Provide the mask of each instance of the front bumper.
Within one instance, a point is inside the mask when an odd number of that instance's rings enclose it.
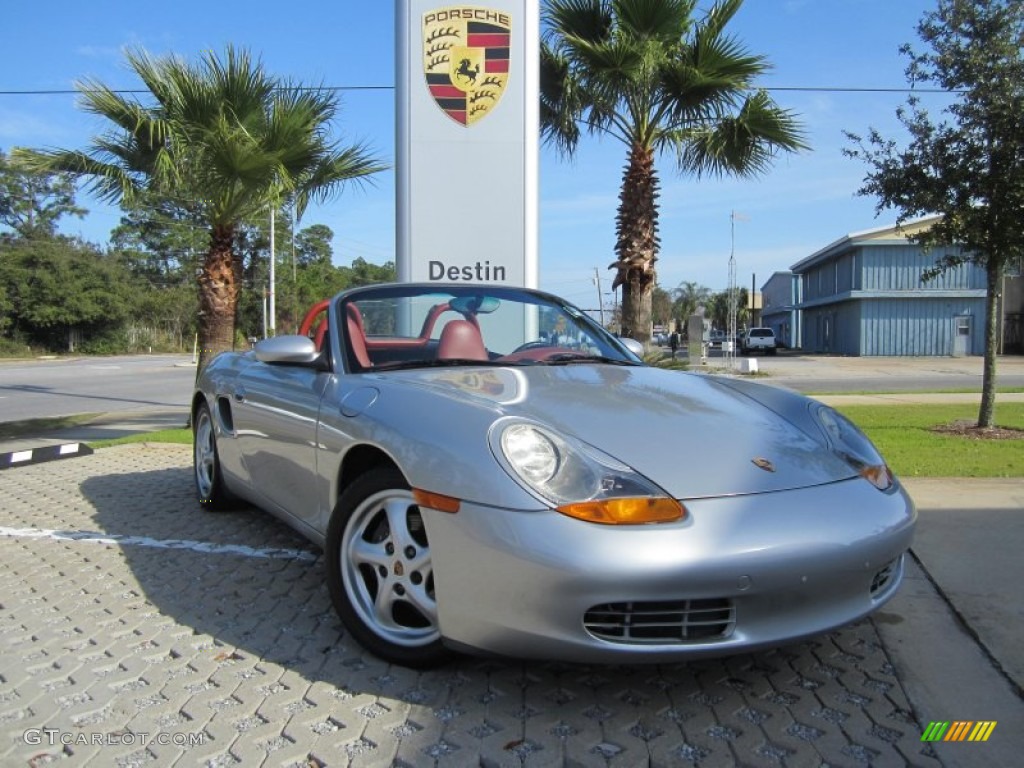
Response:
[[[736,653],[790,642],[847,624],[875,610],[894,594],[902,578],[902,558],[911,541],[917,513],[903,490],[884,494],[859,478],[812,488],[687,502],[688,517],[680,523],[622,527],[588,524],[551,511],[516,512],[467,503],[454,515],[425,509],[442,634],[452,646],[511,656],[592,662],[643,661],[656,662]],[[656,626],[636,631],[637,622]]]

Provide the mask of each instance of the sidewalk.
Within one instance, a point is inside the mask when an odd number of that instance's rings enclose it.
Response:
[[[958,615],[1016,686],[1019,693],[1024,693],[1024,592],[1019,588],[1024,566],[1024,479],[969,479],[909,478],[904,483],[918,507],[920,518],[912,551]]]
[[[919,520],[912,548],[913,557],[902,588],[892,602],[875,615],[875,623],[906,691],[922,721],[992,720],[1015,731],[1011,739],[981,756],[944,745],[935,747],[945,765],[1020,765],[1019,750],[1024,748],[1024,643],[1024,592],[1019,587],[1024,570],[1024,479],[907,478],[902,481],[919,509]]]
[[[0,438],[0,453],[19,451],[67,443],[101,441],[161,430],[186,427],[189,413],[184,409],[140,409],[136,410],[101,414],[87,422],[74,426],[44,432],[35,437]]]
[[[812,396],[816,399],[833,406],[850,405],[891,405],[895,406],[913,404],[958,404],[963,403],[980,405],[980,393],[877,393],[875,394],[863,394],[843,395],[839,394]],[[1024,392],[998,393],[996,398],[997,410],[999,403],[1024,402]]]

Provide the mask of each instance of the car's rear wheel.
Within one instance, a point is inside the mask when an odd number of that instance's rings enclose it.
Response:
[[[328,586],[336,610],[354,638],[374,654],[388,661],[412,667],[432,667],[449,658],[450,652],[443,646],[439,626],[431,553],[422,515],[403,476],[395,468],[377,468],[354,480],[340,497],[328,529],[326,548]]]
[[[215,510],[226,509],[234,506],[235,500],[226,490],[222,476],[217,445],[216,432],[211,413],[206,403],[202,403],[196,412],[193,424],[193,442],[194,476],[197,494],[204,507]]]

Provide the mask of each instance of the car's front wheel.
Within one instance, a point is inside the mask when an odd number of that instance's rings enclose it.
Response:
[[[450,653],[443,645],[440,633],[431,552],[421,512],[404,477],[395,468],[377,468],[359,477],[341,494],[328,529],[326,549],[328,587],[336,610],[353,637],[371,652],[388,661],[412,667],[432,667],[449,658]]]
[[[196,411],[193,423],[193,442],[194,476],[198,498],[204,507],[215,510],[231,508],[235,504],[235,500],[225,487],[220,466],[215,427],[210,410],[206,403],[202,403]]]

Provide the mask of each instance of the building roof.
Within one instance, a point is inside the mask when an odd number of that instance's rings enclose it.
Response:
[[[906,243],[908,237],[930,227],[939,217],[933,216],[908,221],[901,225],[896,224],[847,234],[790,267],[793,273],[803,273],[809,268],[823,262],[856,246],[869,244],[873,245],[902,244]]]

